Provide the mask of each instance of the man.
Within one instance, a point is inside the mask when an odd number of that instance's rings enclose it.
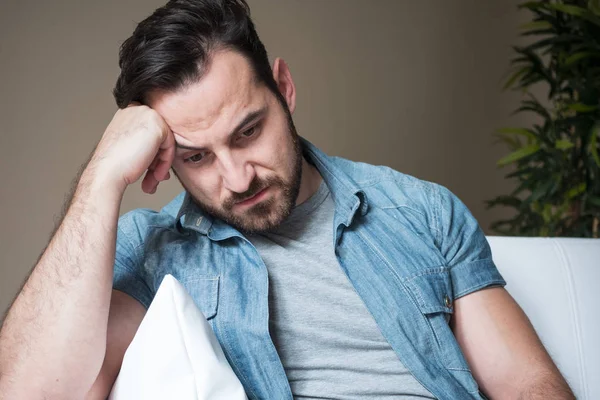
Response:
[[[234,370],[251,399],[329,399],[402,398],[477,399],[484,395],[496,399],[573,399],[572,394],[522,312],[502,287],[506,284],[494,266],[486,239],[465,206],[445,188],[384,168],[327,156],[296,133],[291,115],[295,107],[295,86],[286,63],[278,58],[271,67],[243,0],[174,0],[140,23],[120,51],[121,72],[114,93],[119,107],[80,178],[65,217],[10,310],[0,334],[0,398],[104,399],[112,386],[127,348],[165,274],[172,274],[186,287],[208,320]],[[144,176],[142,190],[154,194],[159,182],[169,178],[171,168],[186,190],[160,211],[136,210],[118,219],[119,206],[126,187]]]

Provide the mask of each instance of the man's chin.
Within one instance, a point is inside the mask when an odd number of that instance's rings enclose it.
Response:
[[[255,212],[255,210],[250,210],[241,215],[231,215],[221,218],[223,220],[228,224],[241,231],[254,234],[265,233],[274,229],[281,225],[281,224],[289,214],[289,212],[285,213],[277,212],[277,210],[273,209],[266,213],[264,209],[259,212]]]

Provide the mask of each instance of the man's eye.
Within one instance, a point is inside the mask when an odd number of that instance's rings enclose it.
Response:
[[[205,156],[201,153],[199,153],[185,159],[184,162],[188,163],[187,162],[196,164],[200,162],[204,157]]]
[[[256,126],[253,127],[241,133],[245,137],[250,137],[254,134],[256,130]]]

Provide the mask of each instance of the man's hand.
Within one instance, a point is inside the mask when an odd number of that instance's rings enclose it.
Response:
[[[175,143],[173,135],[163,118],[154,110],[138,103],[132,103],[127,108],[118,110],[105,131],[88,165],[88,169],[93,170],[96,177],[118,185],[122,189],[138,180],[145,172],[146,174],[142,182],[142,190],[147,193],[154,193],[160,181],[170,179],[169,171],[175,154]]]

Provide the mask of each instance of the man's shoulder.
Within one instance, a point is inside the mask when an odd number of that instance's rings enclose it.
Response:
[[[456,197],[445,187],[437,183],[422,179],[406,173],[401,172],[385,165],[377,165],[347,159],[339,157],[331,157],[330,162],[347,176],[355,184],[356,188],[365,194],[369,206],[380,210],[389,216],[405,222],[413,228],[418,224],[428,227],[430,232],[437,236],[442,229],[440,225],[446,204],[450,201],[454,201]]]
[[[382,206],[397,206],[397,207],[411,203],[430,204],[432,199],[436,199],[445,188],[439,184],[416,177],[412,175],[401,172],[385,165],[380,165],[370,164],[365,162],[355,161],[340,157],[331,157],[331,162],[346,173],[356,184],[359,189],[370,195],[377,204],[381,203]]]
[[[133,244],[137,246],[143,244],[147,239],[150,233],[163,230],[167,230],[171,231],[176,229],[176,219],[185,197],[185,191],[175,197],[171,201],[158,211],[146,208],[138,208],[130,211],[124,214],[119,218],[118,225],[119,233],[118,240],[124,235]]]

